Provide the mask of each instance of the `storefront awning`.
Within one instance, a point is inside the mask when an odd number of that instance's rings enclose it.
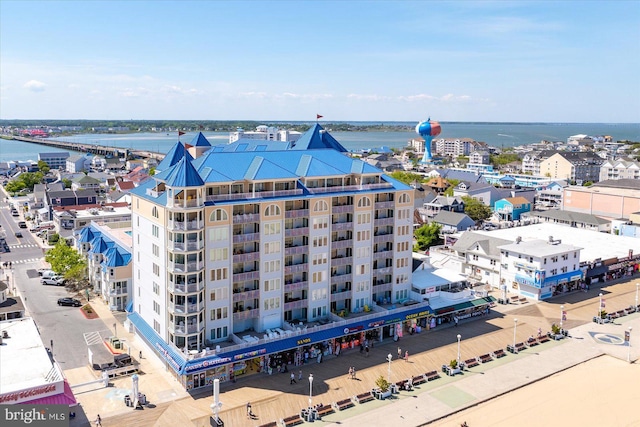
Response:
[[[64,392],[62,393],[37,399],[25,402],[21,402],[24,404],[35,405],[63,405],[74,406],[78,404],[73,393],[69,385],[65,379],[64,384]]]
[[[169,366],[177,372],[179,373],[185,364],[185,358],[179,351],[172,346],[166,343],[155,331],[155,330],[144,321],[139,314],[134,312],[129,314],[128,317],[129,321],[133,324],[140,336],[157,352],[165,359]]]
[[[473,300],[467,301],[453,305],[442,307],[435,310],[435,315],[438,316],[457,312],[465,310],[470,308],[493,304],[497,300],[491,296],[486,296],[488,297],[478,298]]]

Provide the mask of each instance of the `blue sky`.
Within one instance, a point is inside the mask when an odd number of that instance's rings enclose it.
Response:
[[[0,119],[71,119],[314,120],[317,112],[328,121],[418,121],[429,116],[439,121],[605,122],[640,122],[640,1],[545,1],[541,2],[501,1],[179,1],[26,1],[0,0]]]

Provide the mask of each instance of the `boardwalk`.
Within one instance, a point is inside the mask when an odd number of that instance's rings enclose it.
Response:
[[[612,311],[627,307],[634,301],[635,281],[581,293],[570,294],[549,302],[502,306],[497,307],[488,317],[460,322],[458,327],[449,326],[403,338],[396,344],[391,339],[374,346],[367,358],[356,349],[343,353],[338,357],[330,356],[321,364],[313,363],[294,369],[298,379],[298,368],[303,370],[303,379],[290,386],[289,374],[258,374],[240,379],[235,383],[221,384],[221,400],[223,404],[220,415],[227,426],[256,426],[299,413],[300,409],[308,406],[309,392],[308,375],[313,372],[313,404],[329,404],[373,389],[376,377],[388,375],[387,354],[392,354],[391,378],[394,382],[433,370],[440,371],[441,365],[457,357],[457,334],[461,335],[461,360],[475,357],[504,347],[513,341],[515,319],[517,318],[516,341],[523,341],[532,335],[537,335],[538,327],[547,332],[553,323],[559,322],[561,304],[569,314],[563,326],[571,328],[589,324],[597,309],[598,292],[602,291],[607,297],[607,307]],[[140,376],[141,389],[145,391],[152,402],[157,402],[155,408],[133,411],[119,403],[110,408],[109,415],[103,417],[103,426],[168,426],[185,425],[187,419],[193,426],[209,426],[211,392],[173,400],[153,395],[153,374]],[[511,355],[472,369],[476,373],[489,372],[499,366],[512,363],[520,358],[566,344],[553,342],[529,349],[523,355]],[[386,404],[385,402],[373,401],[323,418],[323,423],[346,420]],[[416,393],[424,393],[456,380],[445,377],[421,386]],[[79,396],[85,410],[97,403],[96,396]],[[258,420],[247,420],[245,407],[247,400],[251,402],[253,412],[258,416]],[[397,359],[397,346],[410,353],[409,362]],[[357,380],[350,379],[347,375],[350,365],[356,368]]]

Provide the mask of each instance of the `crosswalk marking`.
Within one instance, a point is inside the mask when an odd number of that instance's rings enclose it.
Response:
[[[88,346],[91,345],[98,344],[102,342],[102,338],[100,334],[100,332],[91,332],[87,333],[83,333],[85,341]]]
[[[9,247],[13,249],[20,248],[29,248],[40,247],[36,244],[23,244],[19,245],[9,245]]]
[[[14,264],[22,264],[33,263],[41,261],[41,258],[32,258],[30,259],[26,259],[11,261],[13,265]],[[0,265],[2,264],[1,262]]]

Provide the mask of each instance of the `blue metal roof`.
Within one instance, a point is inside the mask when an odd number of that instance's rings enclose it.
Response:
[[[204,181],[192,165],[190,160],[185,157],[183,157],[180,161],[167,170],[153,177],[156,179],[165,181],[167,186],[176,187],[191,187],[204,185]]]
[[[323,128],[323,127],[316,123],[296,141],[290,144],[289,149],[292,150],[326,149],[332,149],[341,152],[345,152],[349,151],[345,148]]]
[[[182,371],[186,360],[185,359],[181,352],[165,342],[155,331],[151,326],[146,323],[138,313],[134,312],[128,315],[128,318],[134,326],[141,337],[151,346],[153,350],[159,353],[165,360],[172,369],[178,373]]]
[[[114,245],[114,242],[109,239],[101,235],[94,238],[90,244],[92,248],[88,251],[91,253],[104,253],[108,249]]]
[[[97,236],[101,235],[101,233],[92,229],[91,226],[87,226],[80,230],[77,238],[78,242],[82,243],[86,243],[90,242]]]
[[[199,132],[192,140],[188,145],[192,146],[201,147],[210,147],[211,145],[209,141],[207,139],[202,133],[203,132]]]
[[[113,267],[120,267],[128,265],[131,259],[131,254],[125,251],[119,247],[111,247],[105,251],[104,255],[105,259],[102,263],[102,266],[110,268]]]
[[[186,150],[185,146],[179,140],[169,151],[165,156],[161,162],[157,165],[156,169],[158,172],[167,170],[174,165],[184,157],[186,156],[189,160],[193,160],[193,158]]]

